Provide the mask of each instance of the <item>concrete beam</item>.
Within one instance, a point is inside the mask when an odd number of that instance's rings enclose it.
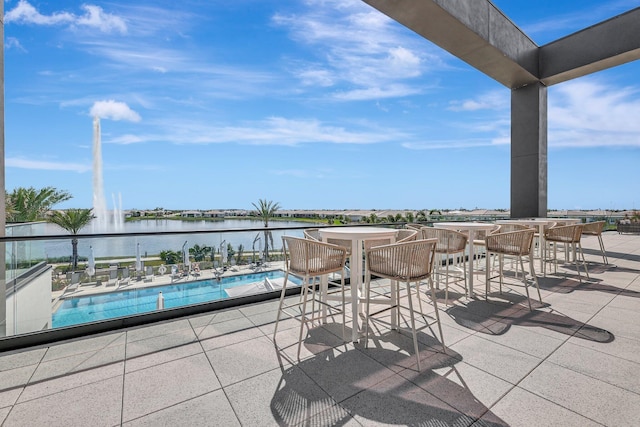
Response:
[[[515,88],[538,82],[538,46],[530,39],[492,4],[486,0],[365,0],[368,4],[444,49],[509,88]]]
[[[542,82],[549,86],[629,62],[640,59],[640,7],[548,44],[540,48],[540,77]]]

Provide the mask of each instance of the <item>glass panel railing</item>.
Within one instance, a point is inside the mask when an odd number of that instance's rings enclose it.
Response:
[[[264,229],[258,221],[254,228],[205,228],[194,230],[175,229],[155,233],[148,223],[130,232],[114,234],[83,234],[75,236],[61,234],[60,229],[46,228],[52,224],[33,224],[8,228],[0,246],[4,252],[4,271],[0,271],[6,290],[0,299],[0,351],[5,339],[74,329],[81,332],[83,325],[107,325],[102,329],[94,327],[95,331],[135,324],[131,317],[152,315],[154,320],[188,314],[178,311],[182,307],[218,307],[244,303],[259,295],[263,299],[277,297],[283,278],[282,235],[303,236],[303,229],[323,225],[290,221]],[[404,224],[370,224],[377,226],[400,227]],[[118,324],[111,322],[120,319]]]
[[[229,229],[193,232],[144,232],[125,234],[29,236],[19,232],[5,238],[3,244],[5,252],[6,305],[4,338],[71,327],[224,300],[241,300],[246,297],[259,294],[278,294],[284,277],[283,266],[282,235],[302,236],[305,225],[292,228]]]

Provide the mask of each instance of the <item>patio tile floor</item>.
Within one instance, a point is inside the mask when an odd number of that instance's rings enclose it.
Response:
[[[444,426],[637,426],[640,419],[640,240],[640,236],[606,232],[603,236],[611,266],[602,266],[596,238],[586,238],[582,241],[592,280],[579,282],[572,265],[561,266],[558,273],[539,278],[544,303],[529,311],[520,283],[508,278],[515,286],[507,286],[501,296],[495,286],[485,302],[483,274],[477,275],[476,298],[469,300],[453,287],[447,307],[441,290],[439,306],[447,351],[443,354],[441,344],[428,328],[419,333],[422,372],[417,372],[411,339],[376,323],[367,349],[363,343],[343,343],[340,316],[308,331],[302,344],[300,360],[296,360],[298,323],[292,320],[281,321],[275,346],[272,337],[277,304],[272,301],[0,354],[0,424],[4,426],[140,426],[177,425],[200,426],[375,426],[379,425]],[[426,314],[434,311],[424,296]]]

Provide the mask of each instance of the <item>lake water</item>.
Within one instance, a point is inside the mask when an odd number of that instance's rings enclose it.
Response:
[[[156,255],[165,250],[181,251],[184,244],[187,249],[197,244],[219,248],[223,241],[230,243],[236,251],[241,243],[245,252],[251,251],[255,242],[256,251],[264,247],[264,235],[263,231],[201,234],[187,234],[207,230],[263,228],[263,221],[226,219],[218,221],[143,220],[139,221],[125,222],[120,233],[153,232],[184,232],[185,234],[158,236],[126,236],[79,239],[78,252],[80,256],[88,257],[92,246],[95,258],[110,257],[135,257],[137,245],[140,244],[141,255]],[[20,260],[26,259],[30,260],[70,256],[72,245],[70,240],[44,240],[36,242],[15,242],[7,244],[7,256]],[[54,235],[67,234],[64,230],[54,224],[46,223],[33,224],[7,227],[7,236],[30,235]],[[281,248],[282,244],[281,236],[285,235],[302,236],[302,230],[289,230],[277,231],[272,232],[274,248]],[[284,228],[288,227],[313,226],[311,223],[295,221],[271,221],[270,227]],[[92,233],[89,229],[80,233]]]

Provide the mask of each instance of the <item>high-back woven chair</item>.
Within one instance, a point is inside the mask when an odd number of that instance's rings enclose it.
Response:
[[[476,260],[476,266],[480,266],[480,259],[486,256],[485,245],[485,240],[486,236],[500,232],[501,228],[501,225],[495,224],[493,229],[489,230],[476,230],[475,233],[473,243],[474,247],[474,252]]]
[[[364,271],[366,275],[366,252],[373,247],[377,246],[388,245],[394,243],[399,243],[416,240],[420,233],[418,230],[410,229],[401,229],[396,232],[395,240],[392,242],[390,238],[382,239],[365,240],[364,242],[365,258],[364,263],[365,263],[363,271]]]
[[[502,293],[502,289],[504,273],[504,255],[516,257],[516,261],[522,270],[522,275],[525,289],[530,310],[532,309],[528,288],[529,284],[525,272],[523,260],[524,255],[528,257],[529,269],[532,280],[537,290],[540,302],[542,302],[538,281],[535,272],[533,258],[533,243],[535,230],[531,229],[524,230],[491,234],[485,238],[485,243],[487,255],[486,260],[486,288],[485,299],[490,292],[490,285],[492,277],[492,271],[490,265],[490,254],[498,255],[499,263],[499,273],[500,293]]]
[[[344,247],[347,251],[349,257],[351,254],[351,240],[330,238],[326,240],[328,244],[329,243]],[[314,240],[318,241],[322,241],[319,230],[318,228],[310,228],[303,231],[305,237]]]
[[[337,239],[331,238],[327,239],[327,243],[334,244],[343,247],[347,250],[347,263],[350,262],[352,246],[351,248],[351,241],[349,240]],[[305,238],[317,241],[323,241],[318,228],[310,228],[303,231]],[[339,273],[348,277],[347,271],[343,271]],[[346,264],[344,269],[346,270]]]
[[[418,231],[424,226],[423,224],[415,223],[407,223],[405,226],[407,229],[418,230]]]
[[[415,311],[412,298],[417,297],[421,302],[420,282],[425,280],[429,283],[432,301],[435,311],[435,320],[425,324],[421,329],[437,324],[443,349],[446,352],[432,277],[437,239],[429,239],[425,240],[418,240],[373,247],[366,251],[366,262],[367,272],[365,286],[366,310],[365,336],[366,340],[365,347],[368,346],[369,334],[369,323],[373,316],[392,308],[396,309],[398,326],[400,321],[399,308],[408,309],[410,316],[410,323],[418,370],[420,370],[420,363],[415,316]],[[406,290],[407,306],[402,306],[399,286],[392,287],[392,292],[385,304],[387,307],[375,313],[370,313],[371,295],[371,279],[372,275],[382,278],[406,283]],[[426,319],[422,311],[420,302],[420,315]],[[411,283],[416,283],[414,292]],[[378,304],[381,302],[375,299],[374,303]]]
[[[525,225],[519,224],[500,224],[500,227],[499,232],[502,233],[532,229],[532,228]]]
[[[365,251],[375,246],[387,245],[393,243],[399,243],[403,242],[416,240],[419,233],[418,230],[408,229],[401,229],[396,232],[395,242],[391,242],[390,238],[388,239],[364,240],[364,247]]]
[[[544,272],[546,275],[546,262],[554,262],[554,273],[557,273],[557,266],[558,262],[557,251],[559,245],[564,245],[569,248],[579,277],[580,282],[582,282],[582,276],[580,272],[579,262],[581,263],[586,275],[587,279],[590,279],[581,244],[581,237],[584,224],[574,224],[571,225],[551,227],[545,231],[545,241],[553,246],[553,252],[552,257],[545,259],[544,266]]]
[[[603,259],[604,264],[608,266],[608,260],[606,256],[606,253],[602,238],[602,233],[606,224],[606,221],[596,221],[583,224],[582,236],[597,236],[599,243],[601,252]]]
[[[312,239],[310,240],[322,241],[322,239],[319,232],[319,228],[310,228],[312,229],[307,229],[303,230],[303,235],[304,233],[305,238]]]
[[[500,228],[498,232],[501,233],[513,232],[514,231],[530,230],[530,229],[534,230],[534,238],[535,236],[535,229],[536,228],[521,224],[500,224]],[[512,261],[512,257],[503,255],[505,254],[500,254],[498,257],[503,263],[505,258]],[[518,263],[516,261],[516,276],[517,276],[519,269]]]
[[[340,309],[328,303],[322,291],[317,290],[318,285],[317,280],[322,276],[335,272],[341,272],[345,267],[347,252],[345,248],[340,246],[308,239],[289,236],[282,236],[285,262],[285,276],[280,298],[273,338],[275,343],[278,326],[282,312],[301,321],[300,327],[297,357],[300,358],[300,351],[304,326],[307,323],[322,319],[322,307],[342,313],[343,335],[346,341],[345,328],[346,317],[345,310],[344,275],[341,275],[340,285],[341,301]],[[301,290],[301,298],[297,303],[285,304],[285,298],[290,274],[302,279]],[[312,303],[311,312],[307,312],[308,301]]]
[[[421,228],[422,236],[423,239],[437,239],[437,244],[435,249],[436,255],[435,267],[436,287],[438,288],[444,277],[445,287],[445,304],[448,304],[448,291],[450,278],[453,278],[454,283],[463,279],[464,283],[465,294],[467,291],[467,280],[465,264],[465,253],[468,237],[466,234],[452,230],[425,226]],[[441,267],[444,259],[445,268]],[[450,267],[452,261],[454,265]],[[461,262],[462,266],[458,267]],[[462,274],[462,278],[458,277]]]

